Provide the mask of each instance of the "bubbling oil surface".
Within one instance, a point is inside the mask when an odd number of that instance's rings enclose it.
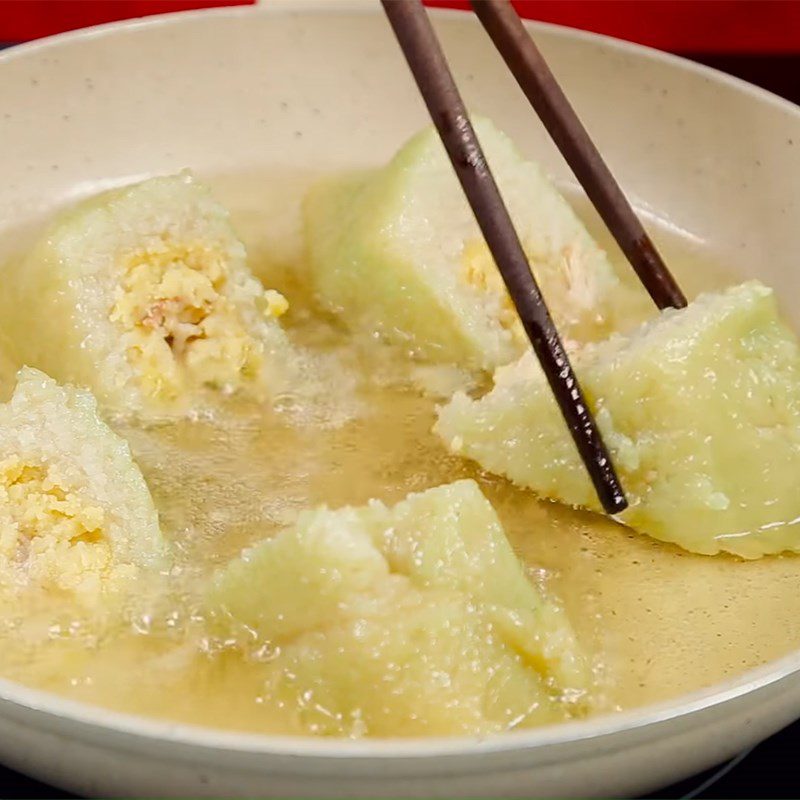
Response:
[[[240,655],[209,637],[198,599],[214,572],[244,548],[290,524],[299,510],[325,503],[333,507],[379,498],[391,504],[414,492],[466,476],[475,477],[499,513],[514,547],[536,580],[562,599],[580,640],[598,667],[598,712],[633,707],[708,686],[800,647],[800,558],[785,556],[746,562],[727,556],[696,556],[636,534],[604,518],[541,500],[448,454],[431,430],[436,405],[458,374],[423,369],[380,345],[356,342],[333,324],[314,315],[304,294],[298,205],[311,174],[276,176],[272,173],[222,177],[211,181],[219,198],[232,209],[234,221],[250,252],[254,271],[288,296],[293,306],[287,317],[291,337],[313,350],[336,378],[328,393],[335,403],[315,408],[290,395],[280,398],[275,412],[233,402],[214,419],[147,428],[116,422],[117,431],[127,437],[152,490],[166,534],[174,544],[176,565],[157,585],[145,582],[124,612],[125,625],[98,622],[95,615],[42,599],[4,612],[0,626],[0,675],[38,688],[123,711],[215,727],[267,733],[297,733],[290,709],[277,708],[263,695],[263,662],[271,653]],[[658,241],[679,280],[690,295],[731,282],[706,253],[696,251],[678,236],[664,235]],[[631,311],[631,324],[650,308],[645,300]],[[0,374],[7,386],[11,367],[0,359]],[[603,244],[615,253],[601,230],[594,229]],[[441,391],[420,392],[422,382]]]

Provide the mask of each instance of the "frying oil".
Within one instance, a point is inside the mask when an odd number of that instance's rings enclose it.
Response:
[[[251,266],[268,285],[284,291],[293,305],[286,319],[291,337],[317,357],[326,401],[314,402],[288,394],[279,398],[275,411],[231,402],[213,419],[146,428],[117,420],[112,423],[129,442],[150,486],[177,561],[169,573],[142,585],[123,610],[124,624],[99,621],[95,615],[53,598],[33,598],[4,612],[0,626],[0,675],[35,687],[118,710],[215,727],[269,733],[298,733],[290,709],[276,708],[264,694],[264,661],[276,656],[268,650],[243,657],[208,632],[200,598],[213,573],[244,548],[283,529],[303,508],[363,503],[374,496],[392,504],[410,493],[468,476],[476,479],[499,513],[513,545],[534,580],[563,602],[580,640],[596,666],[598,712],[642,705],[708,686],[800,647],[800,557],[784,556],[745,562],[729,556],[699,557],[638,534],[597,515],[546,502],[451,455],[431,432],[436,404],[464,380],[455,370],[418,367],[403,354],[372,341],[359,341],[314,312],[304,289],[298,200],[314,175],[270,173],[219,177],[211,182],[220,200],[232,210],[234,221],[251,254]],[[688,240],[662,231],[657,241],[681,284],[690,295],[734,282]],[[653,312],[645,296],[630,312],[631,325]],[[595,234],[612,254],[616,252],[603,231],[589,221]],[[11,366],[0,360],[0,375],[9,386]]]

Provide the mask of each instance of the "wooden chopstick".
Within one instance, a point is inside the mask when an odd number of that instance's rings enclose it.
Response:
[[[385,11],[490,250],[555,397],[603,507],[610,514],[619,513],[627,507],[627,502],[605,445],[580,387],[558,333],[543,299],[509,215],[480,146],[436,35],[420,0],[382,0]]]
[[[684,308],[688,302],[598,151],[511,3],[506,0],[471,0],[472,7],[553,140],[658,308]]]

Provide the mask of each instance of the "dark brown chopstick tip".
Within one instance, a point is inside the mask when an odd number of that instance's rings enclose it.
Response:
[[[605,512],[612,516],[622,513],[628,508],[629,504],[625,496],[622,492],[621,488],[617,491],[609,491],[605,489],[606,483],[602,491],[598,491],[598,496]]]

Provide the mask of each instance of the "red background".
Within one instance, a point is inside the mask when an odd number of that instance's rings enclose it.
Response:
[[[718,53],[800,53],[800,0],[515,0],[516,7],[525,16],[608,34],[672,51]],[[0,41],[21,41],[98,23],[168,11],[214,6],[247,4],[251,0],[0,0]],[[466,7],[467,3],[456,0],[428,0],[431,6]]]

